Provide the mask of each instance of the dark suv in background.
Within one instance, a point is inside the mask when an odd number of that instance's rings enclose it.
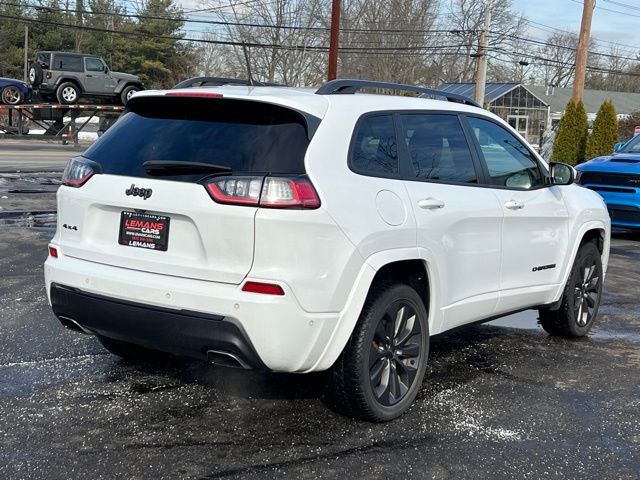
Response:
[[[45,101],[56,99],[61,104],[75,104],[81,98],[115,99],[125,105],[132,94],[144,88],[139,76],[111,71],[102,58],[92,55],[75,53],[43,51],[37,53],[35,61],[29,67],[29,81],[33,89],[38,91]]]

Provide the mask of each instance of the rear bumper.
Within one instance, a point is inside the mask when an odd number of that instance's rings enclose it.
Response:
[[[70,320],[80,325],[85,332],[104,336],[171,353],[206,359],[209,351],[226,352],[238,361],[239,365],[248,368],[265,369],[266,367],[241,328],[224,317],[185,310],[174,310],[131,302],[88,293],[78,289],[53,283],[50,288],[51,308],[64,325]]]
[[[337,325],[339,312],[309,313],[302,309],[290,288],[282,283],[285,296],[274,296],[245,292],[237,285],[167,276],[106,265],[65,256],[63,249],[58,248],[59,258],[49,257],[45,264],[45,278],[50,304],[58,317],[69,317],[90,332],[148,347],[198,358],[207,358],[207,350],[214,350],[235,354],[252,367],[287,372],[305,372],[314,370],[327,346]]]

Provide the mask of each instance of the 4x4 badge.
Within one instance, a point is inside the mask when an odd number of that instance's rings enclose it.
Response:
[[[143,197],[144,201],[152,195],[152,189],[143,188],[135,187],[135,184],[132,184],[130,188],[124,191],[127,196],[138,196]]]

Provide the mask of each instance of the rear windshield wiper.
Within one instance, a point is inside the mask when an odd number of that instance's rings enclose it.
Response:
[[[226,166],[206,163],[183,161],[150,160],[143,163],[142,165],[148,175],[156,176],[169,175],[180,175],[216,173],[232,173],[232,169]]]

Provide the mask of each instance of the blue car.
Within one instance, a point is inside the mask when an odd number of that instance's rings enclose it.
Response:
[[[640,134],[624,144],[617,144],[615,154],[595,158],[577,167],[578,173],[576,181],[583,186],[599,193],[604,199],[607,205],[613,226],[628,229],[640,230]]]
[[[26,83],[19,80],[0,77],[0,103],[10,105],[16,105],[30,101],[31,97],[31,88]]]

